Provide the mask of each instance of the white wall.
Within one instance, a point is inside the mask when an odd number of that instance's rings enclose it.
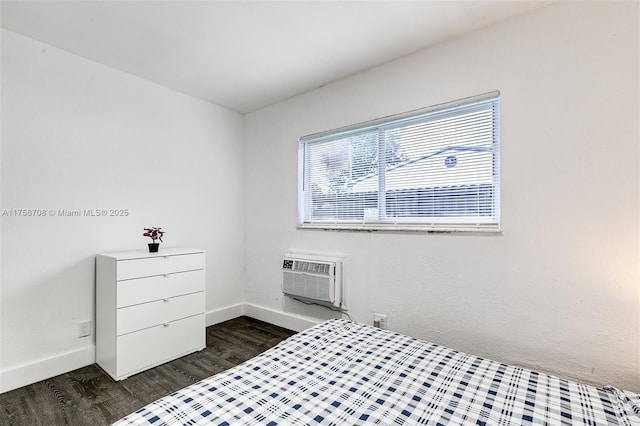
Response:
[[[93,363],[94,337],[78,338],[78,321],[94,318],[94,255],[99,252],[146,248],[147,239],[142,236],[144,226],[161,226],[167,231],[164,246],[185,246],[207,249],[207,311],[214,311],[243,302],[243,119],[241,115],[104,66],[19,35],[2,30],[2,127],[1,200],[3,209],[129,209],[128,217],[2,217],[1,310],[0,391]]]
[[[610,384],[640,392],[639,155],[638,4],[634,2],[567,2],[552,6],[362,73],[248,115],[246,120],[245,185],[246,303],[286,314],[328,318],[335,314],[287,300],[280,294],[280,260],[287,249],[348,252],[350,312],[357,321],[371,323],[373,312],[387,313],[389,328],[485,357],[534,368],[591,383]],[[502,234],[493,235],[366,233],[296,230],[297,140],[300,136],[495,90],[501,90],[502,126]]]

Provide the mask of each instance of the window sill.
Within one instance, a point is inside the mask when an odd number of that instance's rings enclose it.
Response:
[[[346,222],[338,223],[334,222],[320,223],[306,223],[298,224],[297,229],[306,230],[348,231],[359,232],[404,232],[427,233],[501,233],[500,224],[454,224],[450,223],[446,224],[428,224],[378,223],[374,224],[370,223],[344,223]]]

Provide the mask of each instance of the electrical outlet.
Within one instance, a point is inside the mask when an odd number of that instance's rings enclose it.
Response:
[[[382,329],[387,329],[387,315],[384,314],[374,313],[374,317],[373,322],[374,327]]]
[[[83,337],[91,335],[91,320],[89,320],[85,321],[79,322],[79,337]]]

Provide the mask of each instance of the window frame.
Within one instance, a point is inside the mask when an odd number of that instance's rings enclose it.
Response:
[[[500,91],[495,91],[390,116],[378,119],[301,137],[298,140],[298,203],[297,229],[308,229],[370,231],[465,232],[501,232],[500,211],[501,190],[500,155],[501,147],[500,124]],[[310,159],[305,148],[307,144],[340,139],[376,129],[381,132],[405,123],[422,120],[426,117],[432,117],[438,114],[456,115],[456,111],[446,111],[462,107],[466,113],[474,108],[486,103],[493,100],[493,140],[491,145],[493,162],[492,173],[493,197],[493,207],[494,215],[485,217],[477,216],[474,221],[467,217],[452,217],[438,218],[432,217],[427,220],[416,220],[416,216],[407,218],[397,217],[374,221],[364,219],[355,221],[330,219],[305,221],[305,212],[312,207],[305,204],[312,199],[306,196],[304,188],[310,188],[310,173],[304,174],[310,166]],[[377,192],[379,203],[386,200],[387,194],[379,192],[380,184]]]

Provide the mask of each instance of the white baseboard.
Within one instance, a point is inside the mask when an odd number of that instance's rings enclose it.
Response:
[[[323,321],[322,319],[287,313],[258,305],[247,303],[242,303],[229,306],[212,311],[207,312],[206,317],[206,326],[210,326],[245,315],[252,318],[292,330],[297,331],[301,331],[319,323]]]
[[[48,358],[28,363],[6,370],[0,371],[0,394],[5,392],[81,368],[95,363],[95,346],[91,345],[70,352],[64,353]],[[295,331],[301,331],[323,321],[320,319],[287,313],[252,304],[242,303],[207,312],[205,316],[206,327],[212,325],[245,315],[250,317]]]
[[[240,316],[244,315],[244,304],[240,303],[238,304],[229,306],[218,309],[212,311],[208,311],[205,316],[205,323],[207,327],[213,325],[229,320],[236,318]]]
[[[0,372],[0,393],[2,393],[74,370],[95,363],[95,346],[91,345],[70,352],[64,353],[48,358],[25,364],[6,370]]]
[[[245,303],[244,306],[244,315],[285,328],[296,331],[301,331],[319,323],[323,321],[322,319],[292,314],[257,305]]]

